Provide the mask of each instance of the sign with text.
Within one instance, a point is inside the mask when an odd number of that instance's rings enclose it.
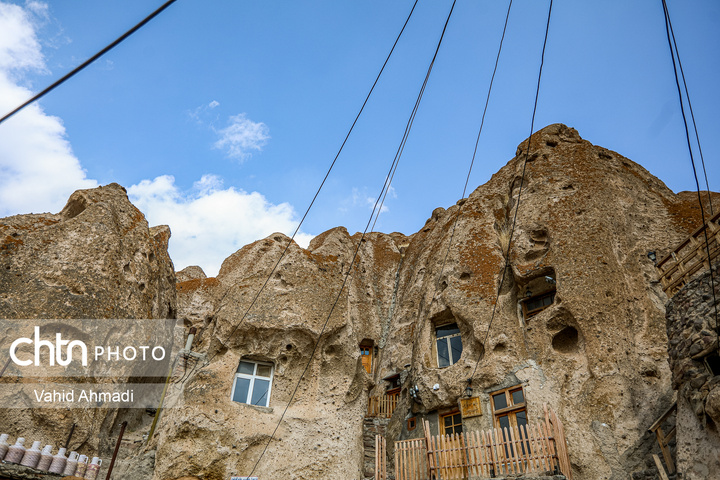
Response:
[[[6,359],[7,363],[0,381],[0,408],[149,408],[156,406],[162,392],[166,378],[182,344],[183,328],[176,328],[176,320],[124,319],[33,319],[29,320],[0,320],[0,358]]]

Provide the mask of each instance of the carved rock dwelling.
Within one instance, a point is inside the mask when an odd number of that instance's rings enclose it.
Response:
[[[107,457],[113,438],[91,435],[91,427],[107,433],[120,419],[129,419],[130,443],[124,444],[117,478],[164,480],[228,479],[231,475],[248,475],[278,427],[254,474],[264,479],[362,479],[374,475],[374,433],[385,437],[392,473],[395,441],[447,434],[544,423],[546,404],[564,425],[569,464],[563,473],[576,479],[625,479],[655,467],[650,454],[661,452],[648,428],[675,402],[668,357],[664,294],[648,252],[662,258],[701,224],[696,193],[675,194],[643,168],[620,155],[582,139],[575,130],[556,123],[532,135],[525,178],[520,180],[528,139],[519,145],[516,156],[486,183],[452,207],[435,209],[421,230],[411,235],[372,233],[364,237],[347,282],[330,314],[360,238],[340,226],[316,236],[305,250],[293,243],[270,276],[289,239],[280,233],[246,246],[226,259],[216,278],[207,278],[198,266],[177,272],[176,292],[166,247],[167,229],[150,229],[118,185],[75,193],[61,214],[11,216],[0,223],[0,314],[5,318],[93,316],[139,318],[177,316],[185,330],[197,328],[193,349],[210,360],[187,358],[175,372],[156,431],[147,445],[140,440],[153,418],[144,412],[118,411],[90,421],[67,412],[2,411],[4,430],[15,436],[32,423],[42,435],[61,437],[73,421],[83,428],[82,440]],[[517,203],[521,202],[506,269],[504,256]],[[249,308],[268,276],[267,286]]]

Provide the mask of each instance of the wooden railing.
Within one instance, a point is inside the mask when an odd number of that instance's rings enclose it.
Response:
[[[397,406],[398,400],[398,394],[390,394],[392,395],[371,396],[369,399],[367,416],[371,417],[390,418]]]
[[[397,480],[424,480],[428,479],[445,480],[476,478],[490,478],[500,475],[524,474],[530,472],[539,472],[558,471],[571,480],[572,473],[562,424],[552,410],[545,408],[545,422],[540,424],[478,432],[464,432],[460,434],[432,436],[429,432],[429,422],[424,422],[425,438],[395,442],[395,463]]]
[[[663,289],[668,296],[672,296],[686,284],[694,274],[709,266],[720,253],[720,228],[718,224],[720,220],[720,212],[719,212],[687,238],[676,248],[660,261],[656,265]],[[707,246],[705,237],[707,232]]]
[[[666,434],[663,430],[663,425],[668,418],[677,413],[677,402],[674,402],[663,414],[649,429],[649,431],[655,434],[669,473],[675,473],[675,464],[668,444],[676,434],[676,426],[672,425]]]

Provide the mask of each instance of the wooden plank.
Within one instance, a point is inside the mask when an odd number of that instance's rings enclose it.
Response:
[[[669,480],[664,468],[657,454],[652,454],[653,459],[659,472],[661,480]]]

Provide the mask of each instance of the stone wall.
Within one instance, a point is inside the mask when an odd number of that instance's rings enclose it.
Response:
[[[677,468],[684,478],[690,480],[711,478],[710,472],[720,472],[720,378],[717,368],[713,368],[713,356],[717,357],[717,328],[715,314],[716,302],[720,297],[720,278],[717,264],[714,269],[715,295],[713,295],[709,270],[689,283],[668,302],[666,315],[667,321],[669,361],[672,372],[672,386],[678,391],[677,436]]]

